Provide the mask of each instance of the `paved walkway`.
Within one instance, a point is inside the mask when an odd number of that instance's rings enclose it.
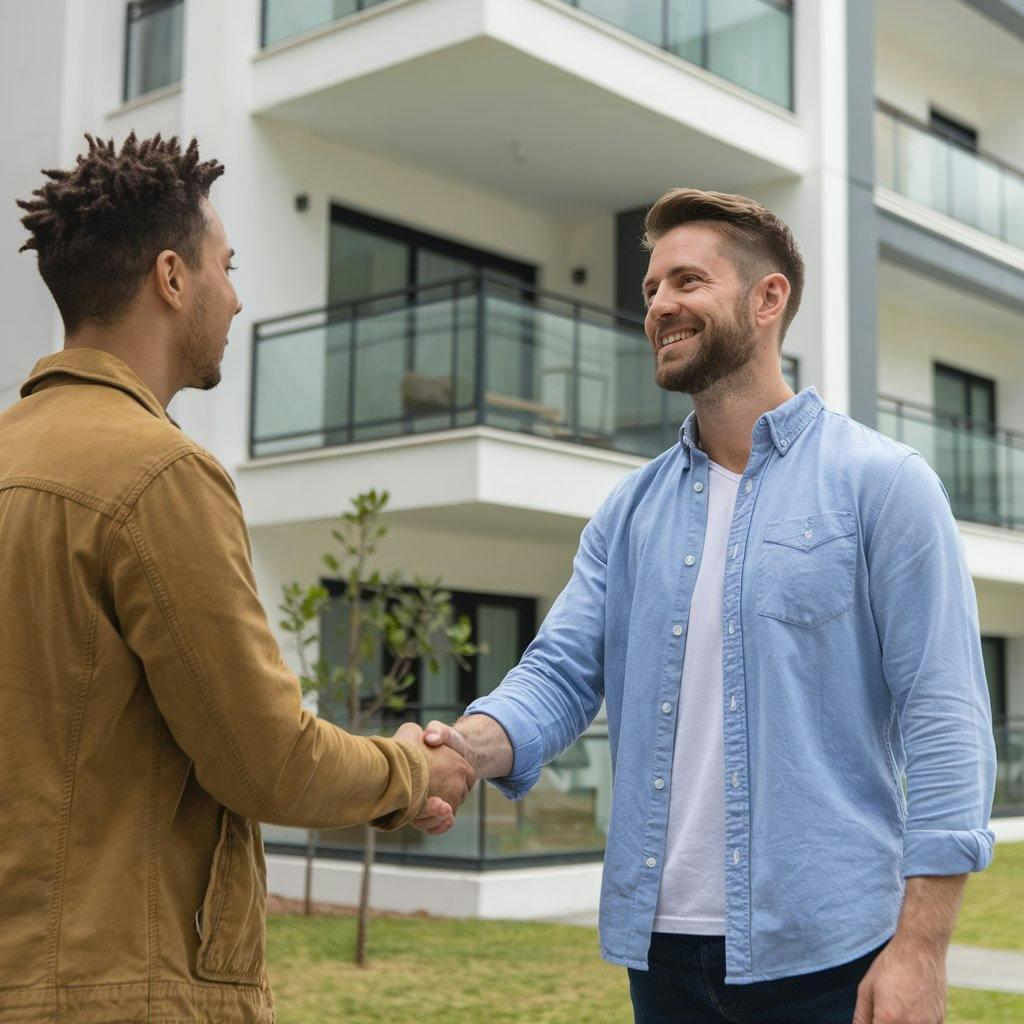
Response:
[[[952,986],[1024,994],[1024,953],[953,944],[950,948],[947,962],[948,984]],[[551,919],[557,923],[596,928],[598,921],[597,911],[592,911]]]

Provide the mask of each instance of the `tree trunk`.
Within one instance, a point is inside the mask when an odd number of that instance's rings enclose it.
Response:
[[[309,917],[312,913],[312,896],[315,841],[315,831],[309,828],[307,835],[304,892],[304,914]]]
[[[365,825],[364,830],[364,847],[363,870],[358,913],[355,955],[355,961],[358,966],[366,966],[366,946],[369,917],[369,907],[372,870],[375,856],[376,831],[369,825]]]

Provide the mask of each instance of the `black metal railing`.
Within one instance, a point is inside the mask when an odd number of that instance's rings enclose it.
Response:
[[[876,174],[878,183],[898,193],[1009,244],[1024,248],[1024,171],[988,153],[971,149],[890,104],[876,101]]]
[[[437,283],[410,287],[335,306],[315,309],[256,323],[254,330],[249,454],[256,457],[480,424],[649,458],[672,446],[693,403],[689,396],[660,390],[654,383],[654,359],[639,316],[603,308],[483,272]],[[781,358],[784,378],[797,391],[797,363],[789,356]]]
[[[993,807],[993,816],[1015,816],[1024,815],[1024,716],[1002,716],[994,720],[994,731],[997,760],[996,790]]]
[[[930,407],[888,396],[878,396],[879,430],[920,451],[942,480],[957,518],[1013,529],[1024,529],[1024,434],[982,422],[946,415]]]

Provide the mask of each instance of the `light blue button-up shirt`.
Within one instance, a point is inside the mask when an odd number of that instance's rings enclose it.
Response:
[[[956,874],[984,869],[991,859],[994,836],[987,826],[994,789],[995,753],[974,589],[946,490],[920,453],[827,408],[812,387],[758,418],[738,492],[726,552],[722,623],[723,677],[727,983],[741,984],[810,972],[852,960],[883,943],[895,930],[907,876]],[[677,445],[619,482],[584,529],[570,578],[520,662],[493,693],[472,703],[466,713],[486,713],[503,725],[515,750],[512,775],[495,783],[508,797],[522,797],[537,780],[541,767],[576,740],[606,701],[614,778],[600,911],[601,952],[611,962],[645,970],[664,857],[671,787],[687,783],[671,776],[677,713],[687,705],[680,687],[688,618],[707,528],[708,458],[696,444],[696,414],[689,414]]]

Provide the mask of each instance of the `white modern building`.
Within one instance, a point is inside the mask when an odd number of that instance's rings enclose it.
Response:
[[[690,400],[658,392],[641,327],[639,217],[662,191],[679,184],[747,194],[773,208],[795,231],[809,269],[802,307],[783,348],[784,370],[795,389],[814,384],[829,405],[920,449],[942,477],[957,515],[977,593],[1001,759],[997,814],[1024,814],[1024,1],[1017,0],[328,0],[38,0],[7,16],[0,65],[7,142],[0,187],[11,203],[0,227],[0,286],[9,332],[0,353],[0,408],[12,402],[35,359],[61,346],[60,322],[30,256],[15,253],[24,236],[12,203],[40,183],[39,168],[72,164],[85,131],[119,140],[129,133],[198,136],[202,153],[228,166],[212,194],[238,256],[236,282],[245,307],[233,328],[219,388],[176,397],[170,412],[232,471],[251,527],[260,592],[274,622],[283,582],[320,578],[332,520],[360,490],[387,488],[392,497],[381,566],[442,580],[490,650],[470,669],[420,670],[412,699],[426,717],[453,715],[475,695],[490,690],[517,659],[567,578],[581,528],[615,481],[673,442]],[[515,806],[483,786],[446,837],[404,833],[382,839],[379,905],[495,915],[565,914],[594,905],[610,797],[609,751],[600,724],[545,772],[537,791]],[[350,901],[357,835],[321,834],[318,893]],[[296,893],[303,833],[267,829],[274,887]]]

